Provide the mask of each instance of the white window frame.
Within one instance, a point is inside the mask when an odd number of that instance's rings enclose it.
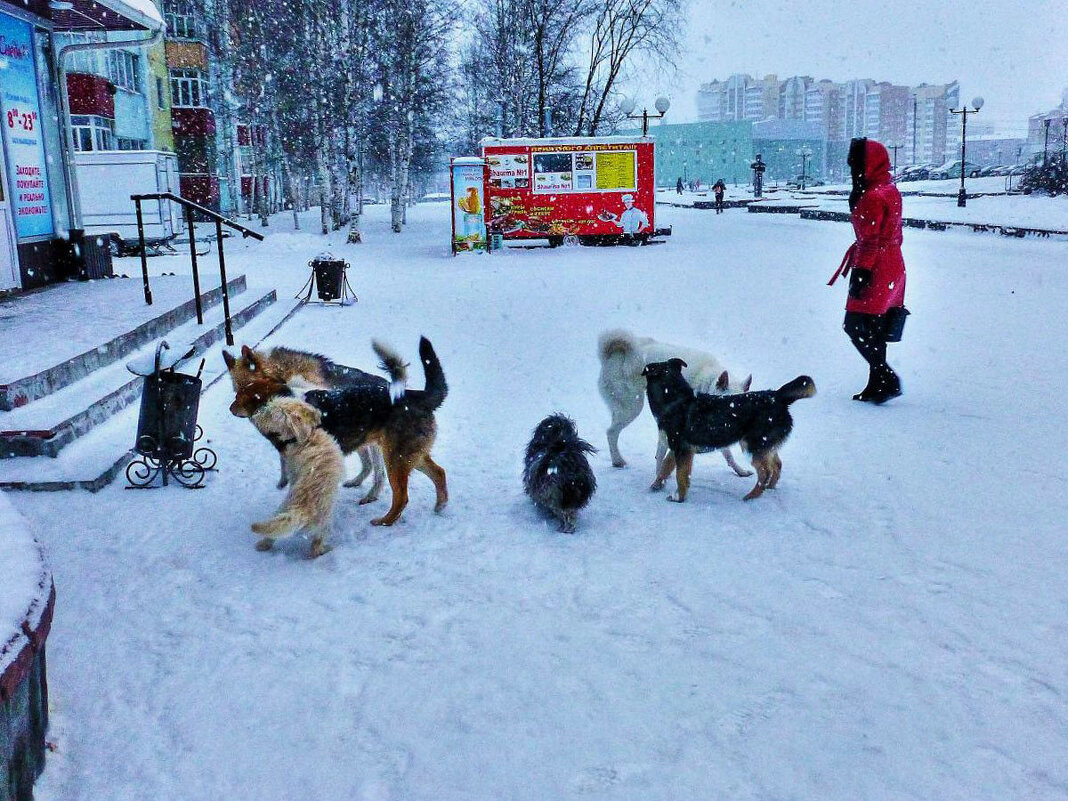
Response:
[[[205,73],[197,69],[184,68],[170,70],[171,94],[171,103],[174,108],[198,108],[208,106],[207,95],[208,82]]]
[[[201,28],[197,14],[196,3],[191,0],[165,0],[165,16],[169,35],[174,38],[196,40],[201,38],[200,32]]]
[[[100,151],[109,151],[115,149],[113,121],[107,118],[96,115],[71,115],[71,125],[75,151],[79,152]]]
[[[115,86],[132,93],[143,94],[143,84],[141,70],[141,61],[140,56],[125,50],[108,50],[107,55],[107,77]]]

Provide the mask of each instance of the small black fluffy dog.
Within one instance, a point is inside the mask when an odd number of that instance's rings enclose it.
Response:
[[[585,454],[597,452],[594,447],[579,437],[574,422],[563,414],[554,414],[542,420],[536,428],[526,450],[523,479],[526,492],[536,505],[546,510],[560,520],[560,531],[573,534],[578,511],[586,506],[596,490],[596,480]]]
[[[682,375],[683,360],[674,357],[668,361],[649,364],[645,368],[649,405],[659,428],[666,434],[671,450],[652,488],[659,489],[677,466],[677,492],[668,499],[683,502],[688,491],[694,454],[723,448],[740,442],[749,453],[758,476],[756,486],[745,496],[746,500],[757,498],[768,488],[774,488],[780,476],[782,463],[777,451],[792,430],[793,423],[788,406],[797,400],[813,396],[817,389],[809,376],[800,376],[779,389],[718,396],[696,393]]]

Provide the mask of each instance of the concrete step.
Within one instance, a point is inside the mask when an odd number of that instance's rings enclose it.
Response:
[[[31,404],[6,412],[0,412],[0,459],[38,456],[57,457],[61,450],[140,398],[143,378],[129,373],[123,360],[95,371],[78,381]],[[225,324],[220,306],[205,313],[205,323],[202,327],[192,320],[167,333],[168,342],[176,349],[195,346],[200,353],[225,338]],[[268,292],[250,292],[232,298],[231,311],[232,326],[236,331],[277,300],[273,290]],[[156,342],[152,342],[127,356],[131,358],[154,354]]]
[[[98,491],[122,474],[132,457],[139,413],[139,403],[132,403],[102,421],[85,435],[74,440],[54,458],[23,457],[0,460],[0,489],[26,491],[55,491],[75,489]],[[288,299],[261,307],[258,313],[242,326],[239,342],[257,346],[288,320],[301,307],[297,301]],[[205,392],[231,391],[221,353],[226,346],[221,339],[200,354],[206,361],[202,377]],[[255,292],[260,299],[265,295]]]
[[[93,372],[116,362],[195,317],[195,299],[191,299],[164,311],[151,319],[123,333],[98,346],[35,373],[16,378],[9,378],[0,387],[0,409],[9,411],[29,404],[71,385]],[[202,307],[206,310],[221,304],[222,296],[221,286],[202,293]],[[242,275],[227,282],[231,301],[246,290],[246,277]]]

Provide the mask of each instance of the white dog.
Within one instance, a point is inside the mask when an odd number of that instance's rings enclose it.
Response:
[[[752,375],[739,384],[731,382],[729,374],[712,355],[695,349],[674,346],[646,337],[635,337],[626,330],[608,330],[599,337],[599,355],[601,363],[599,382],[600,394],[611,411],[612,419],[607,435],[613,466],[625,467],[626,463],[619,451],[618,441],[621,431],[636,419],[644,407],[646,392],[646,380],[641,374],[647,364],[678,357],[687,363],[683,375],[696,392],[708,394],[746,393],[751,386]],[[720,451],[737,476],[749,476],[753,473],[738,465],[728,447]],[[661,431],[656,456],[658,475],[668,448],[667,440]]]

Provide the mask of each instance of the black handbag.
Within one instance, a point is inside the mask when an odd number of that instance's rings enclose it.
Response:
[[[872,281],[873,275],[872,270],[861,268],[853,268],[850,273],[850,279],[848,292],[849,296],[855,299],[861,298]]]
[[[897,343],[901,341],[906,320],[910,313],[904,306],[900,306],[889,309],[885,316],[886,325],[885,332],[885,341]]]

